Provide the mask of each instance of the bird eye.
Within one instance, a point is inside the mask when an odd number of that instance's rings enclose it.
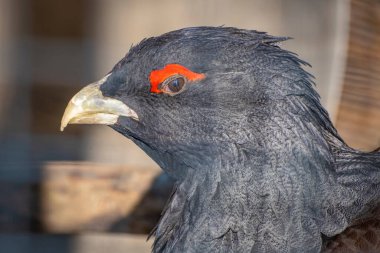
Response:
[[[185,83],[185,80],[183,78],[179,77],[180,78],[177,78],[169,82],[167,85],[171,92],[176,93],[180,91],[183,87]]]
[[[165,93],[172,96],[176,95],[184,90],[188,82],[194,82],[199,81],[205,78],[205,74],[193,72],[185,67],[181,65],[177,64],[167,64],[164,68],[160,69],[152,70],[149,76],[150,84],[150,92],[158,94],[161,93]]]
[[[173,95],[177,94],[181,92],[185,86],[186,81],[184,77],[180,76],[174,76],[176,77],[169,78],[166,80],[164,82],[161,86],[161,88],[164,93],[168,93],[169,95]]]

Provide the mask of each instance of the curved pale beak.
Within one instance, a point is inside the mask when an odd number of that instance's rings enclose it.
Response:
[[[103,96],[99,88],[107,79],[109,74],[102,79],[85,87],[81,90],[71,99],[66,108],[63,116],[61,122],[60,130],[63,131],[68,124],[100,124],[111,125],[117,122],[119,116],[123,116],[130,117],[138,121],[138,116],[135,111],[134,111],[125,104],[119,100]]]

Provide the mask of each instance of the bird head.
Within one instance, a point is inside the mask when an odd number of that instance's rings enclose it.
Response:
[[[164,169],[178,179],[189,169],[196,169],[200,167],[209,167],[214,164],[217,157],[228,156],[233,150],[230,144],[240,145],[259,141],[263,138],[255,138],[255,132],[266,128],[266,119],[274,115],[271,111],[279,109],[272,106],[277,101],[281,101],[290,95],[305,94],[318,100],[316,93],[311,87],[309,76],[301,67],[303,63],[293,54],[279,48],[277,43],[288,39],[284,37],[274,37],[261,32],[222,27],[193,27],[170,32],[160,36],[146,39],[130,49],[126,56],[101,80],[84,88],[71,99],[62,120],[61,131],[69,124],[106,124],[131,139],[158,163]]]

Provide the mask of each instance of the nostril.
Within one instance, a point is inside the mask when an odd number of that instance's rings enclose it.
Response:
[[[122,87],[125,82],[125,78],[123,78],[121,74],[117,72],[111,72],[107,75],[107,79],[99,86],[99,90],[100,90],[103,96],[111,97],[115,97],[119,91]]]
[[[103,83],[99,88],[102,93],[103,96],[108,97],[114,97],[116,96],[119,89],[119,85],[111,80],[107,80],[107,82]]]

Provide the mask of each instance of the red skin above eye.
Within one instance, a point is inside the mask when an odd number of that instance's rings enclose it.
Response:
[[[174,75],[181,75],[185,77],[189,81],[196,81],[201,80],[205,78],[205,76],[206,75],[193,72],[185,67],[181,65],[177,64],[168,64],[162,69],[157,70],[153,70],[150,74],[150,79],[151,87],[150,92],[155,93],[162,93],[158,86],[168,78]]]

